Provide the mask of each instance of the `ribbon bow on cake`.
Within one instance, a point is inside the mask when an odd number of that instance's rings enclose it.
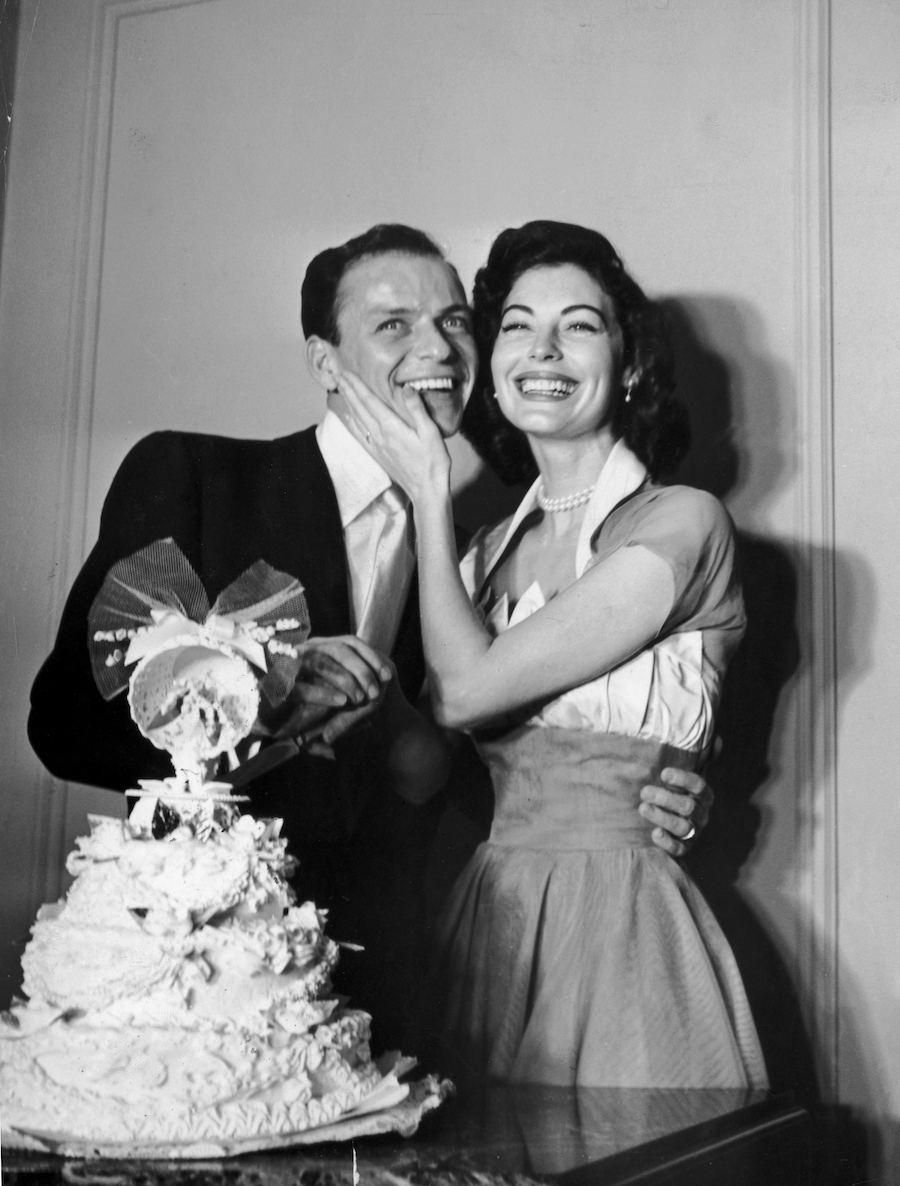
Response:
[[[144,736],[171,754],[178,774],[195,786],[197,779],[209,775],[219,755],[228,752],[232,766],[237,762],[233,747],[251,731],[262,697],[273,709],[284,701],[293,687],[300,665],[299,648],[309,635],[311,621],[300,581],[258,560],[220,593],[212,607],[201,581],[174,540],[169,538],[156,542],[111,567],[88,615],[88,643],[95,682],[106,700],[128,689],[132,716]]]
[[[149,655],[157,653],[173,643],[179,645],[192,638],[199,645],[215,649],[229,648],[241,654],[256,667],[264,671],[267,667],[265,647],[252,633],[252,629],[226,616],[211,612],[203,622],[196,622],[177,610],[152,609],[151,614],[153,625],[142,627],[130,638],[128,649],[122,661],[126,667]],[[114,652],[105,661],[111,666],[110,659],[116,662]]]

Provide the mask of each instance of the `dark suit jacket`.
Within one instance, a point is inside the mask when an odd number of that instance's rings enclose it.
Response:
[[[253,441],[171,432],[156,433],[139,442],[126,457],[113,482],[103,508],[99,538],[70,592],[54,648],[34,682],[28,737],[47,769],[60,778],[121,790],[136,786],[138,777],[161,777],[173,772],[168,756],[142,737],[132,721],[124,693],[105,702],[95,687],[89,660],[86,616],[108,570],[117,561],[159,539],[172,536],[199,576],[211,601],[258,558],[300,579],[305,589],[313,636],[350,633],[347,563],[336,496],[312,428],[275,441]],[[290,850],[299,858],[296,891],[330,910],[332,936],[364,943],[381,968],[415,958],[403,933],[420,925],[415,901],[439,806],[409,807],[390,790],[377,740],[379,729],[370,727],[338,743],[336,762],[303,753],[248,786],[253,814],[283,817]],[[403,689],[415,699],[424,676],[415,581],[393,656]],[[384,1011],[397,1005],[379,1001],[386,994],[364,985],[365,1005]]]

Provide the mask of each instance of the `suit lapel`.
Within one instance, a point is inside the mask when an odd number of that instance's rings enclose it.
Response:
[[[310,610],[313,634],[322,635],[350,633],[350,614],[347,560],[338,505],[332,482],[315,438],[315,428],[274,441],[276,502],[272,529],[291,571],[297,575],[304,585]]]

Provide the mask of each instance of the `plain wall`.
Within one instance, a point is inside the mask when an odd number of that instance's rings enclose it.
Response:
[[[900,4],[868,1],[835,5],[833,95],[835,419],[835,494],[837,554],[840,558],[837,609],[839,714],[838,755],[840,1057],[842,1098],[872,1120],[870,1135],[875,1166],[884,1166],[885,1180],[900,1180],[900,864],[900,810],[896,752],[891,741],[897,728],[900,619],[895,602],[900,580],[900,544],[896,468],[900,436],[900,294]]]
[[[713,773],[717,811],[693,865],[734,946],[768,1037],[767,1053],[780,1083],[808,1089],[816,1072],[874,1123],[872,1146],[887,1142],[900,1114],[896,1085],[898,969],[891,908],[897,826],[886,747],[897,629],[887,608],[897,561],[890,547],[888,447],[900,423],[891,383],[897,340],[890,297],[896,271],[898,5],[874,0],[834,2],[835,507],[838,543],[840,863],[825,891],[840,899],[840,1066],[825,1052],[804,945],[812,909],[805,892],[802,740],[810,675],[803,568],[810,544],[802,510],[809,477],[808,445],[800,430],[805,334],[797,227],[803,222],[801,61],[805,10],[826,21],[832,6],[818,0],[452,0],[438,9],[415,0],[218,0],[170,5],[147,0],[28,0],[22,4],[0,291],[0,388],[4,404],[0,490],[4,567],[0,702],[7,767],[0,810],[4,943],[9,984],[35,908],[63,885],[62,860],[90,810],[121,810],[117,795],[59,785],[42,772],[25,739],[28,687],[52,640],[65,592],[95,535],[102,497],[123,454],[145,432],[164,426],[255,437],[287,433],[320,417],[322,400],[303,370],[298,284],[309,256],[381,219],[407,221],[437,235],[469,284],[496,231],[534,216],[579,221],[608,233],[638,280],[671,309],[683,393],[693,412],[696,444],[681,476],[722,496],[740,530],[752,632],[732,675],[721,721],[726,750]],[[462,442],[454,447],[459,516],[471,526],[507,507]]]

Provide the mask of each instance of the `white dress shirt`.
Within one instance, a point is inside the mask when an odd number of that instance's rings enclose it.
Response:
[[[316,430],[317,441],[335,490],[341,517],[348,564],[352,626],[357,636],[385,655],[389,655],[395,643],[415,564],[411,517],[408,512],[409,501],[384,470],[358,442],[335,414],[329,410]]]

